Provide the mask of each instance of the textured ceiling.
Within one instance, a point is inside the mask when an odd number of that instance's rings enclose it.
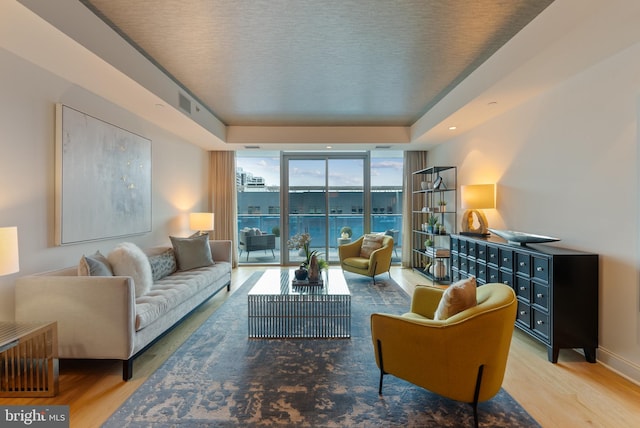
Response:
[[[302,0],[80,0],[152,60],[227,125],[312,126],[348,125],[410,126],[451,90],[550,4],[553,0],[338,0],[332,1]]]

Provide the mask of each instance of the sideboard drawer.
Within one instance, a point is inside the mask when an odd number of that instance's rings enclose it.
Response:
[[[530,258],[529,254],[525,253],[521,253],[517,252],[516,255],[516,269],[517,273],[522,274],[520,275],[530,276]]]
[[[489,246],[488,249],[488,258],[487,262],[490,264],[499,265],[499,251],[498,247],[494,246]]]
[[[533,288],[533,300],[534,304],[548,311],[549,307],[549,290],[548,286],[542,284],[534,283]]]
[[[500,267],[503,269],[513,270],[513,251],[510,250],[500,249]]]
[[[533,277],[541,280],[547,282],[549,281],[549,259],[541,257],[537,257],[533,256]]]
[[[517,316],[517,321],[521,323],[529,329],[531,325],[531,319],[530,306],[524,302],[518,301]]]
[[[549,333],[550,329],[549,324],[549,316],[543,312],[533,309],[532,313],[533,317],[533,323],[532,327],[535,332],[541,335],[545,338],[549,339]]]
[[[515,290],[518,297],[529,302],[531,298],[531,293],[530,289],[531,283],[529,279],[518,277],[516,277],[516,285]]]

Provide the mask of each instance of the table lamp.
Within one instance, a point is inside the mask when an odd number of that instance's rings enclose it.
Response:
[[[462,217],[461,230],[461,235],[480,236],[487,236],[491,234],[488,231],[488,224],[485,214],[479,210],[486,209],[495,208],[495,184],[480,184],[478,185],[471,185],[461,186],[461,208],[466,209]],[[474,227],[475,219],[477,219],[478,227]]]
[[[17,227],[2,227],[0,230],[0,276],[14,273],[19,271],[19,257],[18,244]]]
[[[196,231],[198,231],[198,235],[203,235],[208,233],[208,231],[214,230],[214,213],[201,212],[199,213],[190,213],[189,219],[190,229]]]

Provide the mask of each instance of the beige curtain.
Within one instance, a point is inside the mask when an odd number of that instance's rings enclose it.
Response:
[[[415,218],[412,214],[412,199],[414,195],[412,193],[412,172],[427,168],[427,151],[404,151],[404,158],[403,197],[402,255],[401,263],[403,267],[411,267],[413,229],[418,227],[417,223],[414,225]]]
[[[238,236],[237,225],[237,201],[236,178],[235,152],[231,151],[212,151],[210,154],[210,172],[211,208],[215,215],[215,222],[213,235],[214,239],[232,240],[233,258],[233,267],[237,267],[237,240]]]

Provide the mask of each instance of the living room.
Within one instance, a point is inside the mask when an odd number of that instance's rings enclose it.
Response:
[[[402,150],[427,150],[429,165],[457,165],[459,184],[497,182],[498,194],[496,209],[486,211],[490,226],[560,237],[562,246],[600,254],[600,298],[598,363],[636,384],[640,383],[640,318],[638,202],[638,146],[640,51],[639,8],[635,1],[616,0],[611,2],[556,0],[548,12],[486,63],[408,129],[388,129],[390,136],[377,130],[355,129],[325,130],[322,138],[301,134],[302,130],[268,130],[285,141],[280,150],[293,150],[302,140],[318,151],[325,147],[317,141],[352,140],[351,151],[358,141],[369,140],[379,145],[395,139]],[[82,253],[107,252],[121,240],[115,239],[65,246],[54,246],[55,103],[63,103],[153,140],[152,232],[130,238],[141,248],[166,242],[168,235],[189,235],[188,212],[210,210],[212,172],[209,150],[244,150],[248,130],[229,129],[227,135],[236,142],[223,142],[217,123],[204,126],[174,113],[175,109],[155,107],[155,98],[96,57],[89,57],[79,44],[68,45],[70,37],[54,29],[19,2],[7,1],[0,6],[1,143],[5,155],[0,158],[0,180],[2,187],[0,226],[19,227],[20,273],[0,278],[0,320],[14,320],[14,286],[16,277],[75,265]],[[153,110],[146,113],[129,98],[132,93],[145,95]],[[255,268],[233,274],[238,286]],[[82,58],[69,71],[72,54]],[[426,149],[420,141],[438,141]],[[204,148],[213,141],[219,149]],[[259,145],[275,137],[265,135]]]

